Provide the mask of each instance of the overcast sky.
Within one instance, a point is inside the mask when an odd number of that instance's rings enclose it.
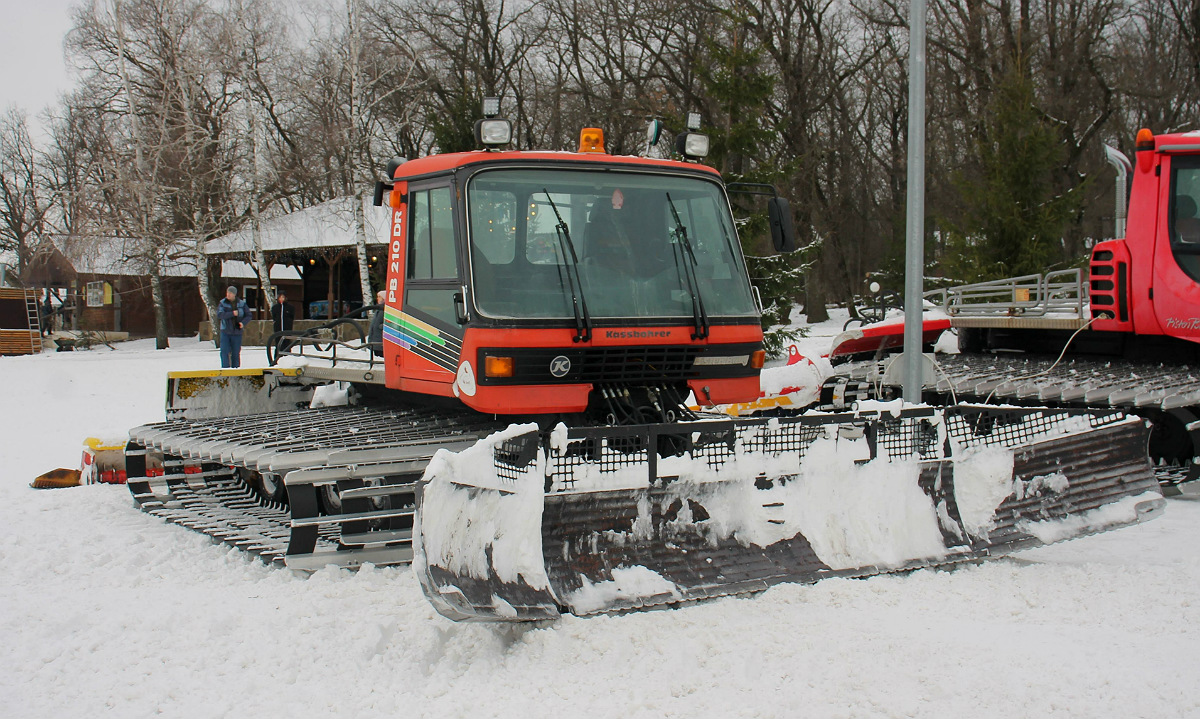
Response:
[[[33,121],[48,106],[54,104],[59,95],[71,87],[73,80],[67,71],[63,55],[63,38],[70,25],[69,9],[82,0],[0,0],[0,65],[0,111],[15,105],[25,110]]]

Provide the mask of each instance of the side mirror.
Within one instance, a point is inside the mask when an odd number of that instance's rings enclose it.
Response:
[[[374,188],[373,205],[380,208],[383,204],[383,199],[386,191],[393,186],[395,172],[406,162],[406,158],[394,157],[387,162],[386,167],[386,180],[376,182]]]
[[[773,197],[768,200],[767,206],[769,222],[772,240],[776,252],[791,252],[797,250],[797,244],[793,220],[788,200],[781,197]]]

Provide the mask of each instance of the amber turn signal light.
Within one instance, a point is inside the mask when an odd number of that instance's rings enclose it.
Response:
[[[1155,138],[1153,132],[1147,128],[1142,128],[1137,132],[1135,147],[1136,151],[1155,150]]]
[[[750,366],[755,369],[762,369],[765,362],[765,350],[756,350],[751,354],[750,361]]]
[[[512,377],[514,372],[514,362],[512,357],[500,357],[486,356],[485,373],[487,377]]]
[[[604,153],[604,135],[603,130],[599,128],[590,127],[581,129],[578,152],[583,153]]]

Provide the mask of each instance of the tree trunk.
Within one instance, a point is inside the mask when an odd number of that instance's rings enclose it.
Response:
[[[155,319],[156,341],[156,350],[168,349],[167,324],[167,318],[161,273],[157,264],[152,264],[150,271],[150,277]]]
[[[209,263],[208,258],[204,251],[204,242],[202,238],[196,237],[196,256],[195,261],[197,273],[198,289],[210,323],[214,345],[219,347],[219,341],[220,333],[216,314],[217,310],[216,305],[212,298],[209,274]]]
[[[805,312],[808,323],[813,324],[827,321],[829,317],[826,305],[826,297],[825,288],[822,281],[823,272],[821,270],[822,261],[818,259],[805,275]]]
[[[359,22],[357,0],[347,0],[347,17],[350,37],[349,60],[350,90],[350,135],[351,169],[354,227],[362,301],[363,305],[374,304],[371,290],[369,257],[367,248],[364,209],[364,184],[369,174],[363,169],[365,150],[362,129],[362,86],[360,72],[361,33]]]
[[[260,282],[260,290],[269,317],[275,303],[275,295],[269,276],[269,266],[266,261],[261,235],[260,178],[259,126],[255,107],[251,104],[249,109],[252,149],[251,216],[251,231],[253,246],[254,267]]]
[[[371,292],[370,267],[366,237],[366,230],[364,206],[364,192],[360,185],[353,196],[356,248],[362,296],[362,301],[364,305],[374,304],[374,298]]]

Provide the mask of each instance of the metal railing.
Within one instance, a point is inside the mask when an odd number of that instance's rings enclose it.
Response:
[[[269,366],[276,366],[280,358],[287,355],[329,360],[332,366],[347,362],[372,368],[377,364],[382,364],[382,347],[372,347],[366,332],[355,319],[368,319],[381,306],[369,304],[319,326],[300,331],[285,331],[272,333],[266,341],[266,349]],[[349,341],[338,338],[342,327],[351,328]],[[338,347],[357,353],[350,356],[338,356]],[[367,356],[360,356],[363,351],[367,351]]]
[[[989,316],[1038,317],[1058,313],[1069,313],[1082,318],[1088,301],[1086,288],[1081,269],[1075,268],[1040,274],[1035,274],[940,289],[925,293],[925,298],[936,303],[952,316]]]

